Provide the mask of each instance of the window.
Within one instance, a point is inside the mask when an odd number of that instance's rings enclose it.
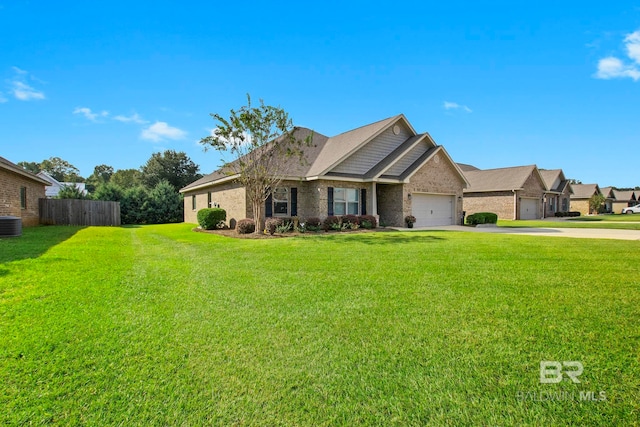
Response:
[[[212,208],[213,207],[212,204],[212,193],[210,192],[208,192],[207,206],[208,208]]]
[[[349,214],[358,215],[359,211],[359,191],[356,189],[334,188],[334,215],[342,215]]]
[[[196,202],[196,197],[194,194],[192,197],[192,210],[194,210],[195,211],[197,207]]]
[[[26,209],[27,207],[27,191],[26,187],[20,187],[20,201],[21,209]]]
[[[287,216],[288,214],[289,196],[288,198],[289,193],[287,188],[276,188],[272,194],[273,206],[273,216]]]
[[[568,205],[568,198],[563,198],[562,201],[562,210],[563,212],[567,212],[569,208]]]

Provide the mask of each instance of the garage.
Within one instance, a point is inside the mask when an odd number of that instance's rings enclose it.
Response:
[[[412,215],[416,217],[415,227],[437,226],[444,225],[455,225],[454,211],[455,205],[454,200],[454,196],[448,195],[426,194],[418,194],[414,193],[412,196]]]
[[[526,220],[539,219],[538,199],[530,198],[522,198],[520,202],[520,220]]]

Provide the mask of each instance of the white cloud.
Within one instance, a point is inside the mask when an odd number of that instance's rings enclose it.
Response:
[[[24,101],[45,99],[45,96],[43,92],[37,90],[23,82],[15,79],[12,83],[12,92],[16,99]]]
[[[471,113],[472,111],[469,107],[465,105],[461,105],[455,102],[444,101],[444,102],[443,106],[445,110],[451,110],[460,109],[468,113]]]
[[[126,123],[146,124],[150,122],[143,119],[136,112],[132,115],[127,117],[127,116],[120,115],[116,116],[113,117],[114,120]]]
[[[596,75],[597,78],[602,79],[625,78],[630,78],[636,81],[640,78],[640,70],[636,67],[632,65],[626,65],[619,59],[615,57],[605,57],[607,58],[600,59],[598,63],[598,69]]]
[[[640,29],[630,34],[625,37],[626,48],[628,57],[633,60],[636,64],[640,64]]]
[[[601,79],[626,78],[630,78],[636,81],[640,80],[640,29],[625,36],[624,41],[626,53],[631,62],[626,62],[619,58],[614,56],[609,56],[599,60],[597,70],[595,77]]]
[[[27,83],[27,79],[36,81],[41,83],[43,82],[30,75],[27,70],[23,70],[13,65],[12,69],[15,73],[13,79],[8,81],[10,93],[17,99],[22,101],[39,100],[45,99],[44,92],[34,88]]]
[[[155,123],[146,128],[142,130],[140,137],[143,139],[152,141],[157,142],[162,141],[167,139],[176,140],[183,139],[188,133],[176,127],[169,126],[166,122],[156,121]]]
[[[73,112],[73,114],[80,114],[84,116],[86,118],[91,121],[96,121],[98,117],[106,117],[110,114],[106,111],[103,111],[99,113],[94,113],[90,108],[84,107],[77,107]]]

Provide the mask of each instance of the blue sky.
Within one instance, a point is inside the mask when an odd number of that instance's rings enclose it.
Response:
[[[197,142],[215,126],[209,112],[225,113],[246,103],[246,93],[287,110],[296,123],[329,136],[403,112],[418,132],[427,132],[458,161],[486,168],[536,164],[542,168],[562,168],[570,179],[622,187],[640,185],[640,1],[488,2],[371,2],[183,2],[89,2],[0,0],[0,155],[12,161],[39,161],[52,156],[62,157],[78,167],[84,177],[90,175],[95,165],[108,164],[117,169],[140,167],[154,152],[166,149],[185,151],[207,174],[221,165],[218,152],[204,152]]]

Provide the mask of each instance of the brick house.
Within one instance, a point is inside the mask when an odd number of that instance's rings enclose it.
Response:
[[[19,166],[1,157],[0,158],[0,216],[13,216],[22,218],[22,226],[34,226],[39,224],[39,204],[38,200],[45,197],[45,187],[48,182],[25,170]]]
[[[296,128],[296,136],[301,139],[313,132],[312,146],[304,148],[306,162],[289,165],[287,177],[278,188],[273,189],[265,204],[265,216],[286,217],[297,216],[301,218],[317,217],[322,219],[330,215],[365,214],[377,216],[380,222],[389,226],[404,226],[404,216],[413,215],[417,218],[416,226],[459,224],[462,212],[462,194],[467,182],[462,172],[443,147],[436,144],[428,133],[417,133],[404,115],[400,114],[332,137],[304,128]],[[205,207],[218,206],[226,210],[229,225],[233,226],[237,220],[252,217],[251,207],[244,189],[234,178],[218,170],[181,189],[184,196],[184,222],[197,223],[196,212]]]
[[[634,206],[638,204],[637,197],[638,193],[635,191],[628,191],[612,190],[614,198],[613,197],[611,212],[614,213],[621,213],[622,209],[626,207]]]
[[[614,192],[613,187],[603,187],[601,188],[600,189],[601,193],[605,198],[603,209],[602,209],[604,213],[612,213],[614,212],[613,208],[613,204],[615,200],[615,196]]]
[[[590,209],[589,201],[592,196],[602,194],[601,190],[597,184],[573,184],[572,187],[574,193],[571,196],[571,211],[578,211],[583,215],[598,214]]]
[[[538,168],[534,165],[481,170],[469,165],[460,165],[469,183],[468,187],[464,191],[464,204],[466,215],[481,212],[492,212],[497,214],[499,219],[517,220],[524,219],[538,219],[542,217],[544,197],[548,190]]]
[[[554,217],[556,212],[568,212],[570,208],[570,198],[573,190],[569,182],[561,169],[548,170],[540,169],[540,173],[548,189],[548,190],[545,194],[544,211],[544,217]]]

